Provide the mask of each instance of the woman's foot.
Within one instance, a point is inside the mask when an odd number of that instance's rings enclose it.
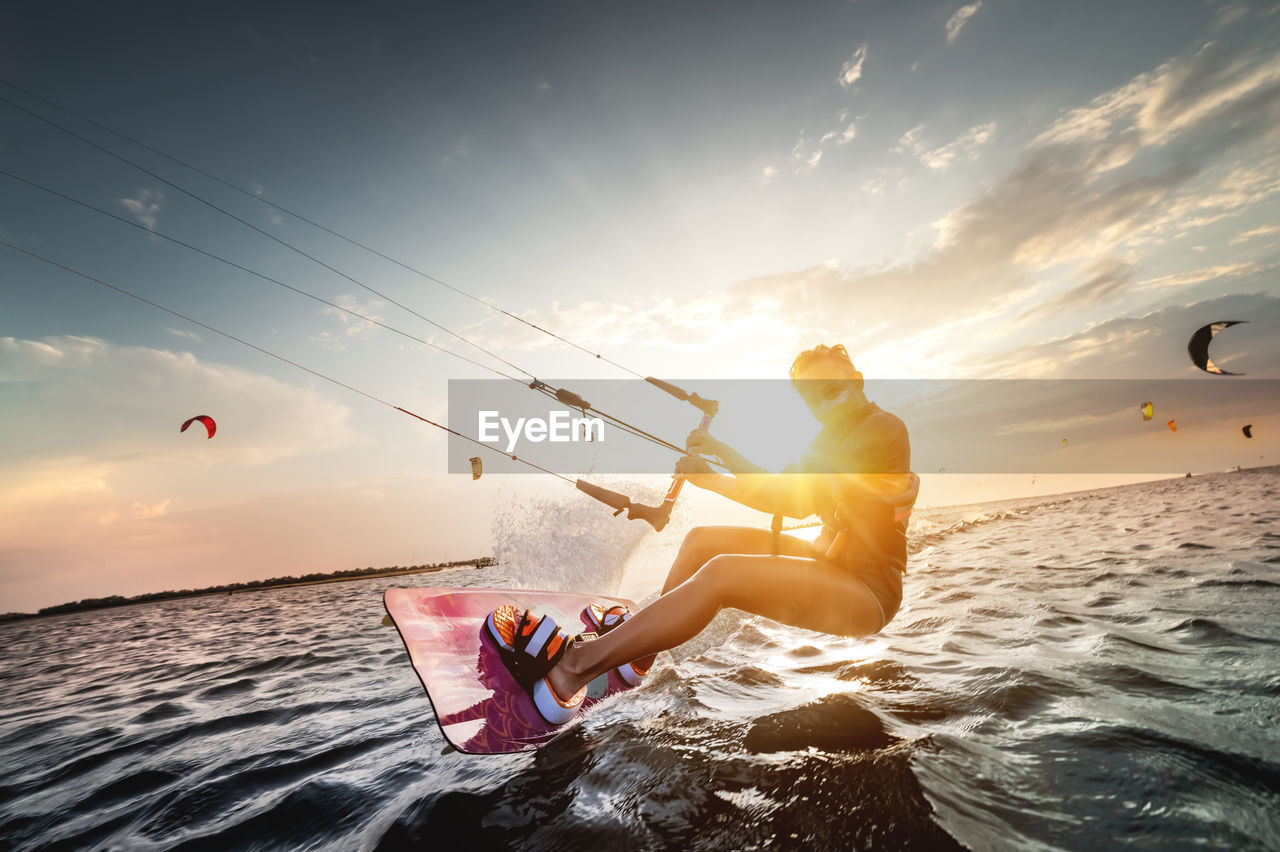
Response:
[[[589,670],[585,668],[586,661],[582,656],[588,642],[576,641],[570,643],[556,664],[546,675],[546,680],[552,689],[559,695],[573,695],[585,689],[593,678]]]
[[[608,605],[602,604],[589,604],[582,613],[593,626],[599,636],[604,636],[630,619],[632,614],[626,606],[619,604]],[[656,655],[648,655],[636,660],[621,664],[615,669],[620,679],[631,686],[637,686],[645,677],[655,661]]]
[[[512,676],[530,696],[538,713],[548,724],[559,725],[570,721],[577,712],[586,696],[585,683],[574,689],[564,688],[552,680],[550,673],[567,654],[572,643],[567,634],[547,615],[536,619],[529,610],[521,611],[509,604],[495,609],[486,619],[485,628]]]

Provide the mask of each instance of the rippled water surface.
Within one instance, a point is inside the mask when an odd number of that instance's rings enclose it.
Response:
[[[920,513],[914,523],[904,608],[882,635],[864,640],[831,639],[728,610],[638,690],[604,707],[533,756],[469,757],[448,750],[395,631],[379,627],[383,588],[415,584],[581,588],[590,580],[642,598],[657,586],[673,540],[630,539],[631,553],[573,552],[574,564],[618,564],[618,570],[575,575],[553,545],[497,568],[184,600],[0,625],[0,846],[24,848],[399,848],[461,838],[528,848],[1017,848],[1280,848],[1280,470],[1269,469],[1131,486],[1036,502]]]

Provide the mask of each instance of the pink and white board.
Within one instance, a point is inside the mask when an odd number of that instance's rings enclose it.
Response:
[[[391,588],[384,593],[384,605],[405,644],[413,666],[428,695],[441,730],[447,740],[460,751],[471,754],[511,753],[539,748],[565,728],[548,724],[538,715],[528,694],[512,678],[484,629],[485,617],[500,604],[511,604],[553,617],[569,634],[593,630],[581,611],[591,602],[618,603],[636,609],[632,601],[605,596],[546,591],[464,588]],[[579,716],[604,697],[630,688],[614,671],[591,682]]]

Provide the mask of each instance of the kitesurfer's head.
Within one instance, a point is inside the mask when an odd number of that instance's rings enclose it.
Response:
[[[799,354],[794,360],[789,372],[793,385],[816,419],[824,425],[835,421],[842,415],[854,413],[867,403],[863,390],[863,376],[854,366],[844,346],[839,344],[830,347],[821,344]]]

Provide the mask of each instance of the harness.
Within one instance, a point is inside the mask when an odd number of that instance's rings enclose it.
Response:
[[[920,481],[916,474],[910,473],[906,486],[895,494],[838,503],[829,521],[824,524],[824,532],[834,533],[834,537],[824,556],[827,561],[838,562],[845,556],[851,541],[857,538],[857,527],[861,527],[868,533],[860,538],[876,541],[879,537],[875,533],[886,528],[905,538],[911,511],[918,494]]]

